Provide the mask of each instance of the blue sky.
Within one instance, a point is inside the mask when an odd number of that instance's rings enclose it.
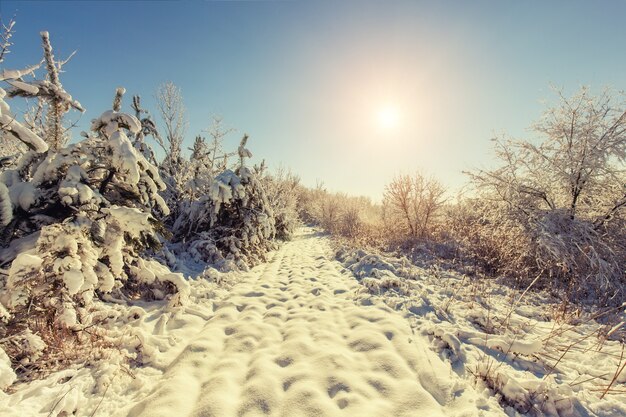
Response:
[[[321,179],[328,189],[380,198],[385,185],[396,173],[419,170],[433,175],[452,189],[458,189],[466,180],[461,171],[491,165],[490,138],[503,131],[515,137],[532,137],[527,128],[555,98],[549,86],[556,85],[569,94],[586,84],[597,90],[607,85],[619,90],[626,88],[626,26],[622,21],[626,8],[625,1],[582,2],[576,1],[461,2],[373,1],[0,1],[0,12],[4,20],[14,15],[17,20],[13,51],[3,64],[11,68],[38,62],[41,56],[39,31],[48,30],[58,58],[78,50],[62,78],[65,88],[88,109],[79,123],[85,129],[90,119],[110,108],[115,86],[125,86],[129,94],[142,94],[145,106],[156,113],[152,97],[158,84],[171,80],[181,88],[189,118],[188,142],[210,124],[210,115],[221,114],[226,124],[250,135],[249,144],[257,162],[264,158],[272,167],[281,164],[292,168],[308,186]],[[377,111],[388,104],[397,109],[399,121],[393,129],[382,129],[377,122]],[[226,146],[235,147],[239,134],[232,136]]]

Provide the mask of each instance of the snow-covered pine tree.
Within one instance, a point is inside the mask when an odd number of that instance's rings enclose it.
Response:
[[[43,31],[41,34],[45,65],[47,73],[44,79],[25,82],[25,75],[32,75],[39,66],[31,67],[29,71],[16,73],[9,71],[9,77],[5,79],[12,87],[7,92],[9,97],[17,96],[35,98],[42,103],[45,108],[45,115],[44,134],[48,147],[56,150],[61,148],[66,143],[68,138],[63,122],[64,115],[72,108],[79,111],[83,111],[81,104],[65,91],[60,81],[59,71],[67,61],[56,61],[53,54],[48,32]],[[39,148],[35,149],[29,146],[33,151],[44,152]]]
[[[213,179],[207,194],[194,201],[178,216],[174,225],[175,240],[188,244],[189,251],[196,259],[212,263],[223,269],[236,267],[244,269],[265,260],[265,253],[273,248],[276,231],[273,210],[267,198],[264,187],[257,173],[245,166],[245,160],[253,155],[246,147],[247,135],[242,140],[238,149],[240,164],[234,171],[226,169]]]
[[[141,152],[144,157],[154,165],[157,166],[156,158],[153,150],[151,146],[145,142],[146,136],[152,136],[153,138],[157,138],[159,134],[155,124],[150,115],[149,112],[141,107],[141,97],[138,95],[134,95],[131,108],[135,111],[135,117],[141,122],[141,129],[135,136],[133,143],[135,147]],[[145,118],[141,116],[145,114]]]
[[[76,330],[95,324],[91,313],[96,308],[95,299],[169,298],[169,306],[179,305],[186,296],[189,287],[180,274],[175,274],[159,263],[142,257],[146,250],[160,247],[159,224],[154,215],[168,214],[168,208],[159,193],[165,186],[157,170],[133,145],[131,140],[141,129],[141,123],[133,116],[120,111],[124,88],[116,91],[113,107],[92,122],[92,135],[81,141],[56,150],[51,149],[42,153],[31,151],[23,156],[15,169],[5,170],[0,177],[0,204],[3,223],[11,225],[2,255],[4,262],[12,262],[6,283],[0,290],[0,302],[7,313],[4,325],[0,325],[4,339],[15,346],[30,332],[41,335],[43,346],[37,354],[46,358],[46,345],[61,333],[78,343]],[[20,353],[9,348],[5,349],[14,361]],[[8,194],[11,204],[10,216],[6,203]]]
[[[211,152],[208,148],[205,138],[199,135],[195,138],[193,146],[189,149],[191,153],[189,160],[188,178],[186,182],[185,190],[184,194],[187,201],[184,205],[188,205],[189,201],[195,200],[199,196],[207,193],[212,182],[213,178],[210,167]]]
[[[213,116],[211,125],[206,131],[210,138],[209,142],[204,136],[196,136],[193,146],[189,149],[191,153],[189,160],[189,168],[188,172],[190,175],[185,184],[186,196],[191,201],[196,200],[199,196],[208,193],[215,177],[228,168],[229,158],[237,154],[234,152],[223,152],[223,139],[235,129],[224,127],[221,117]]]

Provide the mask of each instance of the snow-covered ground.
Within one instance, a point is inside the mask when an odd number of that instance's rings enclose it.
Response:
[[[477,401],[476,415],[481,415],[482,408],[496,409],[498,402],[507,415],[584,416],[626,416],[626,356],[623,342],[626,335],[626,303],[619,308],[584,313],[580,307],[560,303],[544,292],[524,292],[511,289],[492,280],[473,278],[437,267],[419,268],[404,259],[342,246],[337,252],[337,258],[355,275],[366,291],[398,312],[402,312],[417,335],[431,340],[430,347],[467,383],[473,383],[483,393]]]
[[[5,416],[294,416],[513,416],[525,407],[532,414],[562,416],[626,416],[625,372],[601,401],[600,397],[619,367],[623,345],[612,340],[622,329],[604,327],[581,316],[559,324],[550,320],[556,315],[539,295],[529,293],[518,303],[519,294],[500,286],[441,271],[418,269],[405,261],[351,249],[340,249],[337,260],[328,238],[306,229],[270,256],[270,261],[245,273],[213,274],[213,283],[203,279],[192,280],[189,304],[165,313],[161,305],[144,303],[129,307],[118,305],[115,330],[143,344],[142,366],[127,365],[113,353],[108,360],[56,373],[45,379],[18,386],[9,394],[0,394],[0,415]]]

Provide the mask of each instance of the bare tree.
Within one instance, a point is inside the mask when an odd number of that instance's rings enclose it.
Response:
[[[165,157],[162,165],[169,175],[173,175],[181,155],[182,144],[187,127],[187,121],[185,115],[185,109],[180,88],[173,83],[169,81],[159,86],[156,93],[157,104],[159,111],[164,123],[165,134],[154,136],[157,142],[165,152]]]
[[[235,153],[225,153],[223,150],[223,141],[226,136],[236,130],[236,129],[224,126],[223,119],[218,116],[213,116],[211,119],[211,126],[206,131],[210,137],[210,141],[206,146],[207,151],[206,152],[208,167],[213,174],[220,172],[227,168],[229,158],[235,155]]]
[[[424,238],[428,236],[434,218],[445,202],[444,197],[445,190],[441,184],[433,178],[426,178],[421,174],[417,173],[412,176],[406,175],[397,175],[386,187],[383,198],[384,212],[387,222],[391,222],[397,228],[399,224],[411,238]]]
[[[528,216],[537,210],[566,211],[571,220],[580,218],[593,221],[594,227],[598,229],[626,207],[626,190],[624,186],[626,155],[626,102],[622,96],[618,102],[607,89],[597,97],[592,97],[585,87],[570,100],[559,93],[560,105],[547,111],[533,129],[543,137],[539,145],[530,141],[496,140],[496,155],[503,163],[499,169],[469,173],[475,182],[483,189],[489,189],[511,207]]]
[[[434,217],[444,204],[445,200],[444,196],[445,190],[441,184],[433,178],[427,178],[420,174],[413,175],[413,198],[412,203],[417,235],[422,238],[426,237],[430,232],[430,228]]]
[[[411,207],[412,193],[412,181],[410,176],[406,175],[397,176],[386,186],[383,199],[383,205],[385,208],[385,214],[389,217],[401,217],[401,220],[408,231],[410,236],[416,236],[415,225],[411,216],[413,211]]]
[[[563,282],[575,283],[578,288],[571,288],[574,294],[589,287],[605,293],[608,288],[615,294],[624,294],[623,275],[626,250],[624,243],[626,220],[626,102],[623,94],[618,96],[605,89],[599,96],[592,96],[586,87],[569,99],[558,91],[559,104],[547,110],[541,120],[533,126],[539,137],[536,141],[495,139],[496,155],[502,164],[499,168],[469,173],[481,193],[481,197],[499,205],[500,209],[486,220],[491,230],[501,229],[499,233],[518,236],[515,242],[501,242],[502,246],[515,244],[512,251],[500,252],[502,268],[511,268],[512,274],[525,269],[531,276],[546,275]]]

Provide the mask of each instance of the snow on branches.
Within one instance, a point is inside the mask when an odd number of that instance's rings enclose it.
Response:
[[[48,32],[41,32],[44,54],[42,63],[22,70],[2,70],[0,80],[8,85],[7,90],[0,88],[0,133],[3,139],[11,138],[23,142],[29,150],[0,160],[0,261],[6,268],[6,278],[0,282],[0,390],[14,382],[16,374],[4,369],[16,365],[38,370],[60,366],[52,351],[59,345],[87,349],[86,341],[103,335],[111,301],[131,305],[136,299],[161,300],[165,309],[173,309],[185,303],[189,295],[189,285],[181,273],[175,273],[154,259],[158,250],[172,255],[163,245],[168,237],[199,261],[213,263],[220,269],[245,268],[265,260],[266,252],[275,247],[277,217],[267,196],[268,189],[276,199],[282,193],[260,170],[247,168],[244,161],[253,155],[247,148],[247,135],[243,137],[236,152],[221,154],[221,138],[231,130],[222,130],[218,121],[210,132],[214,141],[208,146],[203,138],[197,139],[191,159],[180,154],[185,122],[179,90],[171,84],[163,91],[161,111],[166,123],[166,134],[162,137],[137,97],[132,100],[133,115],[121,111],[125,89],[117,88],[111,109],[92,120],[90,132],[82,140],[66,145],[69,135],[62,118],[71,109],[84,110],[64,89],[58,77],[63,64],[54,58]],[[25,115],[23,123],[16,120],[4,98],[37,98],[35,113]],[[296,223],[284,216],[295,203],[280,210],[280,236],[286,238]],[[157,166],[153,153],[144,140],[148,134],[166,151],[165,159]],[[0,37],[0,63],[8,48],[10,36]],[[45,79],[35,80],[35,73],[43,63],[46,69]],[[237,156],[240,164],[229,169],[228,158]],[[83,332],[93,326],[95,333]]]
[[[473,225],[470,235],[477,237],[474,249],[490,241],[494,244],[474,252],[494,269],[518,278],[524,286],[542,276],[543,284],[567,289],[569,295],[579,300],[586,299],[609,303],[620,303],[626,292],[624,277],[626,250],[624,243],[626,224],[626,171],[626,102],[623,94],[614,94],[607,90],[595,97],[584,87],[570,99],[559,93],[559,104],[547,110],[544,116],[534,127],[540,141],[496,139],[495,144],[496,155],[501,163],[499,168],[469,173],[482,198],[478,201],[471,219],[467,218],[464,223]]]
[[[129,137],[139,133],[142,124],[133,116],[120,112],[123,89],[117,89],[114,109],[105,112],[91,123],[94,135],[74,144],[42,153],[31,151],[23,155],[13,169],[6,169],[0,176],[0,217],[4,241],[3,260],[12,262],[6,283],[0,290],[0,302],[7,313],[1,330],[8,340],[22,340],[23,329],[30,329],[43,335],[44,344],[50,342],[57,328],[73,332],[95,324],[92,313],[96,307],[95,301],[112,299],[130,301],[136,298],[168,300],[169,307],[180,305],[188,296],[188,285],[181,274],[172,273],[167,267],[142,257],[146,251],[161,248],[160,225],[155,216],[168,213],[168,208],[159,193],[166,188],[157,170],[134,146]],[[8,350],[9,356],[15,361],[18,353]]]
[[[240,165],[235,171],[227,169],[220,173],[212,180],[207,193],[195,201],[190,201],[174,222],[175,240],[187,242],[191,254],[196,259],[216,264],[223,269],[229,269],[235,266],[244,269],[265,259],[265,253],[274,247],[273,240],[276,234],[274,214],[259,175],[244,165],[244,159],[252,154],[244,147],[248,136],[244,137],[239,147]]]

